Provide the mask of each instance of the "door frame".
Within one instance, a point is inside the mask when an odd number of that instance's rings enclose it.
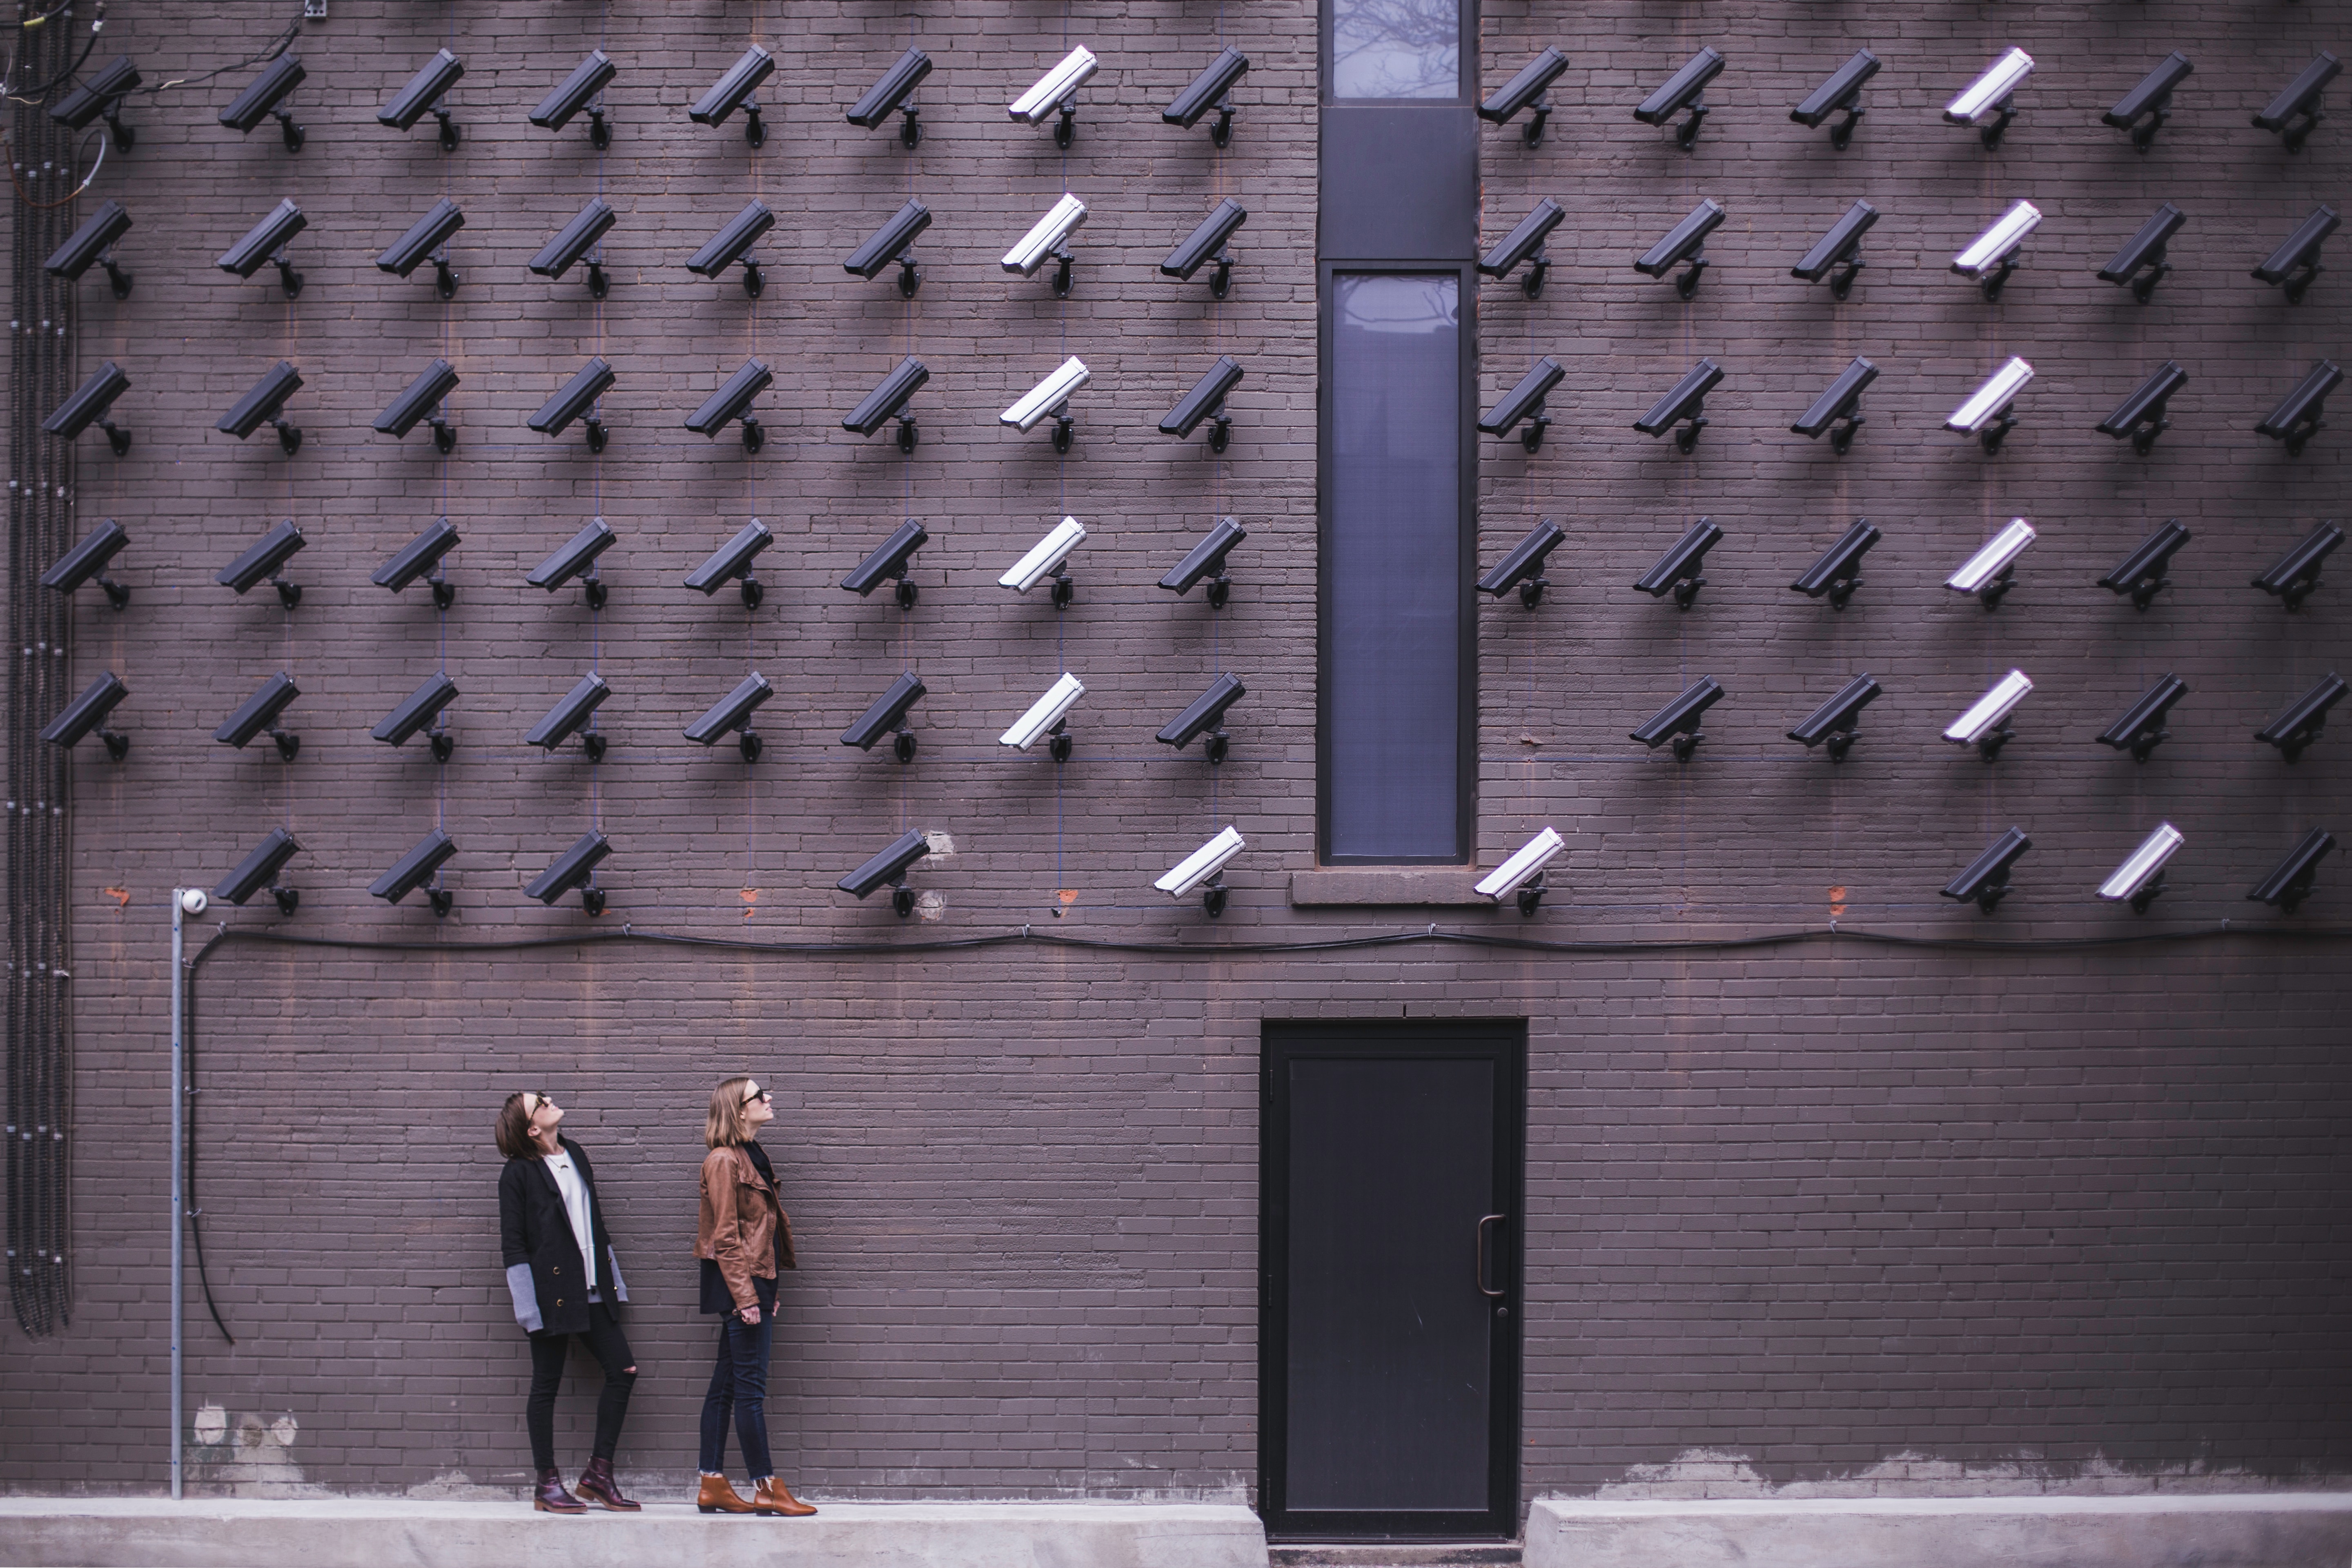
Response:
[[[1270,1540],[1280,1542],[1358,1542],[1385,1540],[1512,1540],[1518,1533],[1524,1321],[1525,1162],[1528,1021],[1523,1018],[1435,1018],[1420,1020],[1268,1019],[1261,1021],[1258,1510]],[[1493,1211],[1509,1215],[1488,1277],[1509,1313],[1493,1320],[1490,1351],[1488,1508],[1475,1514],[1317,1510],[1310,1520],[1290,1515],[1286,1506],[1288,1280],[1283,1262],[1289,1237],[1287,1063],[1300,1057],[1482,1057],[1496,1063],[1494,1147],[1497,1158]]]

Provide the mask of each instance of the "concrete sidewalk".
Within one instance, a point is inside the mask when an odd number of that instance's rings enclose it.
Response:
[[[520,1502],[0,1498],[0,1568],[1266,1568],[1263,1527],[1251,1510],[1238,1505],[1001,1503],[824,1504],[811,1520],[704,1516],[685,1503],[648,1503],[642,1513],[562,1517],[536,1513]]]

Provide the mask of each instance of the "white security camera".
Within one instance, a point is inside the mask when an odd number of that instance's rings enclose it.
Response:
[[[1950,124],[1979,127],[1983,143],[1989,148],[1995,146],[2015,111],[2010,99],[2032,72],[2036,62],[2022,49],[2012,47],[1992,63],[1979,77],[1947,105],[1942,117]]]
[[[2038,226],[2043,215],[2032,203],[2020,200],[1952,259],[1951,270],[1977,280],[1988,300],[1996,300],[2010,273],[2016,269],[2016,255],[2025,238]]]
[[[1001,423],[1026,433],[1048,415],[1062,407],[1075,392],[1089,384],[1091,373],[1081,359],[1073,355],[999,416]]]
[[[2009,524],[1960,566],[1946,582],[1948,591],[1980,596],[1989,609],[1994,607],[2009,587],[2015,561],[2038,535],[2032,524],[2022,518],[2013,518]]]
[[[1223,914],[1226,890],[1222,884],[1221,869],[1244,847],[1244,838],[1230,825],[1154,882],[1153,886],[1174,899],[1181,899],[1196,889],[1205,888],[1204,909],[1213,918]]]
[[[1073,517],[1066,517],[1000,578],[1000,584],[1024,594],[1048,577],[1060,578],[1062,565],[1072,550],[1087,536],[1086,529]]]
[[[1056,142],[1066,148],[1070,142],[1069,126],[1076,111],[1069,101],[1074,94],[1098,68],[1098,60],[1088,49],[1082,46],[1075,47],[1047,71],[1028,89],[1007,107],[1010,118],[1034,125],[1059,110],[1064,122],[1056,127]]]
[[[207,893],[201,889],[190,888],[182,889],[179,894],[180,908],[188,915],[201,915],[207,910],[209,901]]]
[[[2148,903],[2164,889],[2163,868],[2186,840],[2183,835],[2167,821],[2158,825],[2097,889],[2097,898],[2111,902],[2129,901],[2136,912],[2144,912]]]
[[[1942,738],[1955,744],[1977,747],[1987,762],[1990,762],[2010,735],[2005,721],[2033,688],[2033,682],[2020,669],[2011,669],[1945,730]]]
[[[1037,741],[1062,725],[1066,715],[1087,689],[1075,675],[1066,672],[1001,736],[999,743],[1027,752]],[[1066,760],[1068,750],[1067,735],[1056,734],[1052,748],[1056,761]]]
[[[1084,201],[1066,192],[1003,257],[1000,264],[1005,271],[1032,277],[1044,262],[1054,256],[1067,240],[1087,220],[1088,209]]]
[[[1564,838],[1549,825],[1484,879],[1473,889],[1477,894],[1498,902],[1516,892],[1522,915],[1532,915],[1543,891],[1541,874],[1546,864],[1565,847]]]
[[[2016,422],[2009,412],[2020,393],[2034,377],[2033,366],[2021,357],[2012,356],[1961,404],[1945,422],[1947,428],[1957,433],[1977,436],[1989,455],[1997,450],[2007,432]]]

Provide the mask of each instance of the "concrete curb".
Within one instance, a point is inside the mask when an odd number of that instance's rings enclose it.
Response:
[[[280,1501],[0,1498],[0,1563],[17,1568],[1265,1568],[1267,1554],[1262,1524],[1246,1507],[1206,1504],[825,1504],[815,1518],[799,1521],[702,1516],[687,1504],[650,1504],[638,1515],[595,1512],[583,1518],[536,1514],[520,1503],[345,1500]]]

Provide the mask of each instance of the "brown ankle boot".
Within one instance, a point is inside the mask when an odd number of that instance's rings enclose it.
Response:
[[[774,1477],[758,1482],[751,1505],[754,1511],[762,1515],[787,1517],[804,1517],[815,1514],[818,1510],[814,1507],[799,1501],[781,1480]]]
[[[559,1470],[551,1468],[539,1472],[533,1504],[535,1510],[566,1514],[580,1514],[587,1511],[586,1505],[581,1502],[564,1489]]]
[[[575,1487],[578,1496],[614,1511],[639,1511],[643,1505],[622,1495],[609,1459],[593,1457]]]
[[[700,1479],[696,1506],[704,1514],[719,1513],[740,1514],[754,1512],[753,1505],[735,1492],[727,1478],[722,1475],[703,1474]]]

